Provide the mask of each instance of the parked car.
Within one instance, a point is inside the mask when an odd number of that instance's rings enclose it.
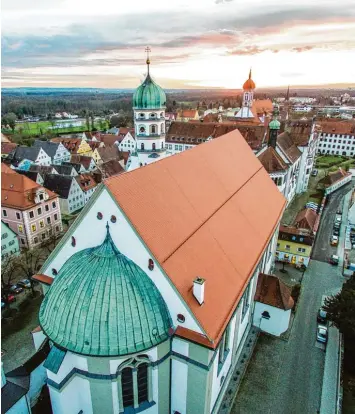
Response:
[[[318,325],[317,328],[317,341],[323,343],[327,344],[328,335],[328,331],[327,327],[322,325]]]
[[[341,225],[341,223],[339,222],[335,222],[334,224],[334,228],[336,228],[340,229]]]
[[[337,223],[341,223],[341,216],[336,216],[335,221]]]
[[[17,285],[12,285],[9,290],[10,290],[11,293],[15,293],[18,294],[22,292],[23,290],[23,288]]]
[[[333,235],[331,239],[331,245],[333,246],[337,246],[338,244],[338,240],[339,242],[338,236]]]
[[[339,257],[336,255],[332,255],[329,259],[329,263],[332,265],[338,265],[339,263]]]
[[[321,324],[326,324],[327,322],[327,315],[326,311],[324,311],[322,307],[320,308],[319,309],[317,315],[317,322]]]
[[[16,302],[16,297],[13,295],[8,295],[7,300],[8,303],[11,303]],[[6,303],[5,298],[3,298],[2,303],[6,304],[4,303]]]
[[[308,202],[306,205],[307,208],[311,208],[313,207],[318,208],[318,204],[317,204],[313,202]]]
[[[340,231],[339,227],[334,227],[333,230],[333,235],[338,236],[339,236],[340,232]]]
[[[341,216],[342,215],[342,211],[341,208],[338,208],[336,212],[336,214]]]
[[[30,280],[26,279],[24,279],[20,280],[17,284],[18,286],[29,289],[30,287],[31,289],[31,284]]]
[[[316,169],[314,169],[311,174],[313,176],[317,176],[318,172],[318,170]]]

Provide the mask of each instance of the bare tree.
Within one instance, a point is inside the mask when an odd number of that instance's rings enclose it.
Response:
[[[18,271],[16,259],[15,261],[13,257],[11,257],[2,262],[1,277],[1,296],[6,306],[8,305],[8,301],[10,293],[10,289]]]
[[[43,249],[45,254],[50,254],[55,248],[63,236],[64,235],[64,231],[57,231],[56,228],[58,226],[51,225],[47,225],[46,228],[46,234],[49,236],[42,242],[41,246]]]

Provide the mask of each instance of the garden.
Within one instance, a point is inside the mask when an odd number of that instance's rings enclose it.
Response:
[[[335,171],[340,167],[346,170],[350,168],[355,167],[355,160],[353,159],[349,159],[348,157],[331,155],[323,155],[316,158],[316,168],[324,169],[328,169],[329,172]]]

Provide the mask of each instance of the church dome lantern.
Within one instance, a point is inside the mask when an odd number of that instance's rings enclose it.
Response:
[[[94,356],[120,356],[140,352],[156,346],[168,338],[172,322],[166,303],[154,283],[142,269],[118,250],[112,240],[107,224],[107,234],[102,244],[96,247],[85,249],[76,253],[67,260],[55,278],[41,305],[39,316],[40,324],[46,336],[61,348],[80,354]]]

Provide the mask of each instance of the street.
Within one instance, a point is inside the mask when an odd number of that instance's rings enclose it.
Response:
[[[249,367],[242,385],[231,412],[235,414],[254,414],[258,413],[283,414],[315,414],[319,411],[325,358],[324,345],[316,342],[317,312],[322,302],[322,296],[334,294],[341,288],[344,279],[341,273],[341,267],[333,267],[326,262],[330,254],[336,254],[336,249],[330,246],[329,241],[337,208],[342,205],[344,195],[351,189],[350,185],[341,189],[331,197],[329,202],[324,211],[314,248],[313,259],[304,275],[301,294],[299,301],[290,336],[287,342],[280,339],[268,336],[261,336],[262,341]],[[345,232],[345,226],[342,226],[341,232]]]

